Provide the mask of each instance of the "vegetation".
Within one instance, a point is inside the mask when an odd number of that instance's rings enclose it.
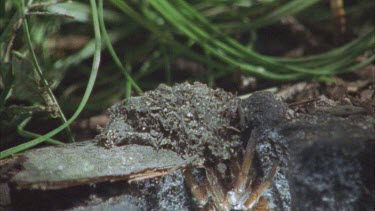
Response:
[[[34,0],[0,0],[0,102],[1,158],[11,155],[44,142],[52,144],[60,144],[75,140],[69,126],[84,110],[87,115],[100,112],[120,99],[134,95],[142,95],[143,91],[154,88],[157,84],[199,80],[212,86],[219,81],[228,80],[229,76],[236,74],[247,75],[268,81],[329,80],[332,75],[354,71],[374,61],[375,32],[373,23],[375,2],[371,0],[360,0],[345,1],[345,18],[341,7],[331,12],[329,2],[314,0],[253,0],[169,1],[165,0],[143,1],[109,0],[104,4],[103,0],[77,1],[54,0],[50,1]],[[286,57],[287,50],[280,53],[267,54],[267,49],[259,47],[258,43],[265,34],[264,30],[271,30],[277,28],[287,29],[288,33],[272,35],[276,37],[285,36],[305,49],[303,53],[297,57]],[[57,137],[63,142],[51,138],[62,131],[66,132]],[[37,131],[45,135],[40,135],[29,130]],[[339,32],[345,28],[346,33]]]

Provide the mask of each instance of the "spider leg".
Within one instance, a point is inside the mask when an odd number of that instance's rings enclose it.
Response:
[[[207,192],[205,185],[201,185],[201,187],[196,181],[192,174],[190,169],[186,169],[184,172],[184,176],[188,186],[189,186],[191,193],[198,203],[198,206],[202,208],[202,207],[206,207],[208,201]]]
[[[214,207],[210,204],[209,203],[205,205],[201,210],[202,211],[215,211],[216,210],[215,207]]]
[[[251,168],[254,155],[255,145],[256,140],[255,135],[256,137],[255,132],[252,132],[247,144],[242,164],[235,183],[233,191],[234,191],[238,194],[242,194],[246,189],[248,181],[250,168]]]
[[[246,126],[246,123],[244,111],[241,105],[241,101],[239,99],[238,104],[238,108],[237,106],[238,113],[240,120],[240,125],[242,130],[244,130]]]
[[[258,201],[264,191],[269,187],[276,172],[278,164],[278,161],[276,161],[271,169],[268,173],[264,181],[258,186],[254,189],[253,190],[245,202],[244,205],[245,208],[248,209],[252,208]]]
[[[212,200],[217,208],[220,210],[230,210],[230,205],[226,199],[225,197],[224,190],[224,189],[220,183],[218,178],[214,171],[214,169],[210,167],[207,167],[206,170],[206,175],[208,182],[210,191],[212,194]]]
[[[269,204],[268,206],[268,202],[264,197],[260,197],[260,200],[259,198],[258,203],[254,206],[253,210],[260,211],[270,211],[272,210],[268,208]]]
[[[242,163],[240,168],[238,168],[237,174],[235,178],[236,178],[233,185],[233,189],[226,194],[228,195],[226,195],[228,203],[235,207],[236,207],[243,204],[248,197],[249,196],[249,192],[251,188],[250,179],[250,174],[249,176],[251,165],[252,167],[252,162],[254,155],[256,136],[255,132],[253,131],[248,141]],[[236,164],[238,167],[238,162]]]
[[[230,176],[232,181],[235,181],[236,177],[237,178],[241,168],[240,165],[238,157],[234,157],[231,162],[230,165]],[[233,183],[232,185],[234,185]]]

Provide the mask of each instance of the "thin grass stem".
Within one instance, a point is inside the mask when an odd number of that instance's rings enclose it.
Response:
[[[58,102],[49,86],[49,85],[38,62],[37,58],[32,45],[27,18],[23,15],[25,15],[26,10],[25,8],[24,1],[22,0],[21,3],[21,8],[22,14],[24,17],[23,22],[23,27],[27,41],[28,47],[32,57],[32,62],[34,67],[33,69],[35,70],[39,77],[43,85],[43,87],[52,101],[54,106],[56,109],[62,122],[62,123],[66,123],[67,121],[64,114],[61,109]],[[65,128],[67,135],[70,142],[75,142],[75,141],[69,126]]]
[[[99,68],[100,63],[101,47],[101,41],[102,43],[101,37],[98,17],[98,13],[96,4],[95,0],[90,0],[90,7],[91,5],[93,23],[95,35],[95,51],[92,66],[92,68],[87,86],[81,102],[72,117],[65,123],[48,133],[28,142],[6,150],[0,152],[0,159],[22,151],[39,144],[43,142],[47,139],[55,135],[64,129],[70,124],[74,121],[81,112],[85,106],[89,98],[94,86]]]
[[[130,71],[125,64],[125,67],[124,67],[116,53],[110,40],[105,26],[103,11],[103,0],[99,0],[99,6],[98,10],[99,20],[100,27],[103,38],[104,41],[113,59],[124,75],[126,79],[132,86],[139,95],[143,95],[143,92],[136,82],[133,79],[130,75]]]

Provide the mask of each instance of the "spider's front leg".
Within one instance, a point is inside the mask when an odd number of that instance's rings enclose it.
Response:
[[[191,193],[197,202],[200,208],[205,207],[208,201],[206,186],[204,185],[199,185],[196,181],[194,177],[191,172],[191,168],[190,170],[189,168],[184,170],[184,176],[188,186],[189,186]]]
[[[258,186],[254,189],[246,200],[244,204],[244,207],[248,209],[252,208],[258,201],[264,191],[270,186],[277,169],[278,163],[278,161],[276,161],[271,169],[268,173],[266,177],[259,186]]]
[[[252,131],[251,135],[247,144],[241,167],[236,180],[231,191],[228,192],[227,196],[228,200],[232,206],[238,209],[242,209],[247,210],[255,207],[259,201],[262,194],[270,185],[275,174],[277,169],[278,162],[275,162],[273,166],[261,184],[252,189],[251,185],[250,168],[251,168],[254,155],[256,141],[257,135],[255,131]]]
[[[273,178],[276,173],[277,168],[278,164],[277,160],[273,165],[272,167],[267,174],[264,180],[257,186],[253,189],[251,191],[251,189],[250,185],[247,185],[245,193],[251,193],[246,196],[246,197],[241,203],[245,209],[250,209],[254,207],[258,202],[263,192],[271,185]],[[254,154],[256,137],[257,135],[255,131],[252,131],[246,150],[245,157],[244,155],[243,167],[247,165],[251,165],[251,162]],[[242,180],[246,178],[238,178]],[[248,173],[244,175],[248,176]],[[242,187],[244,186],[239,186]]]
[[[232,206],[237,206],[243,204],[249,195],[248,190],[248,186],[250,186],[250,176],[249,176],[251,165],[252,167],[252,162],[254,155],[255,145],[256,139],[255,134],[256,133],[252,132],[246,147],[245,154],[244,154],[242,163],[235,180],[233,184],[233,189],[227,193],[227,199]]]
[[[204,170],[206,170],[206,177],[208,181],[208,187],[210,191],[212,201],[217,209],[218,210],[229,211],[231,208],[231,206],[225,195],[224,188],[219,181],[219,179],[215,173],[214,169],[212,167],[208,167]]]
[[[254,155],[255,147],[255,143],[256,141],[254,132],[252,132],[247,144],[243,158],[243,159],[240,170],[238,174],[238,176],[234,185],[234,191],[237,193],[243,193],[245,190],[248,182],[250,169],[251,168]]]

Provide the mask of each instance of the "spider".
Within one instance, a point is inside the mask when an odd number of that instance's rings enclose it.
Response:
[[[247,144],[244,154],[241,166],[239,166],[238,160],[232,161],[232,170],[238,169],[234,172],[234,181],[228,183],[229,189],[221,184],[218,176],[213,167],[206,166],[205,170],[206,176],[206,185],[199,185],[196,181],[190,169],[185,169],[184,174],[187,184],[189,187],[193,196],[202,210],[216,210],[220,211],[237,210],[269,210],[267,207],[267,201],[260,195],[269,187],[276,172],[278,161],[274,162],[273,166],[260,184],[254,187],[252,183],[252,177],[250,171],[254,155],[255,143],[256,140],[254,131],[252,132]]]
[[[241,166],[237,161],[231,163],[232,176],[223,178],[237,178],[228,184],[222,185],[214,169],[209,164],[220,160],[227,161],[232,158],[237,158],[242,146],[240,138],[241,130],[246,128],[246,117],[241,106],[241,101],[233,95],[220,89],[212,89],[201,83],[182,83],[171,87],[161,84],[157,89],[147,92],[143,96],[133,97],[111,107],[110,121],[98,136],[99,144],[107,148],[129,144],[141,144],[153,146],[157,149],[166,148],[193,159],[187,159],[191,166],[206,161],[206,169],[207,187],[201,187],[194,181],[193,176],[189,170],[185,171],[186,180],[191,189],[192,194],[197,200],[202,208],[212,210],[228,210],[232,209],[243,210],[254,208],[263,202],[260,196],[270,184],[276,171],[277,163],[273,166],[263,182],[258,186],[254,185],[252,181],[253,176],[249,174],[254,152],[256,135],[253,131],[246,148]],[[194,158],[200,161],[193,162]],[[181,167],[177,165],[174,169]]]

